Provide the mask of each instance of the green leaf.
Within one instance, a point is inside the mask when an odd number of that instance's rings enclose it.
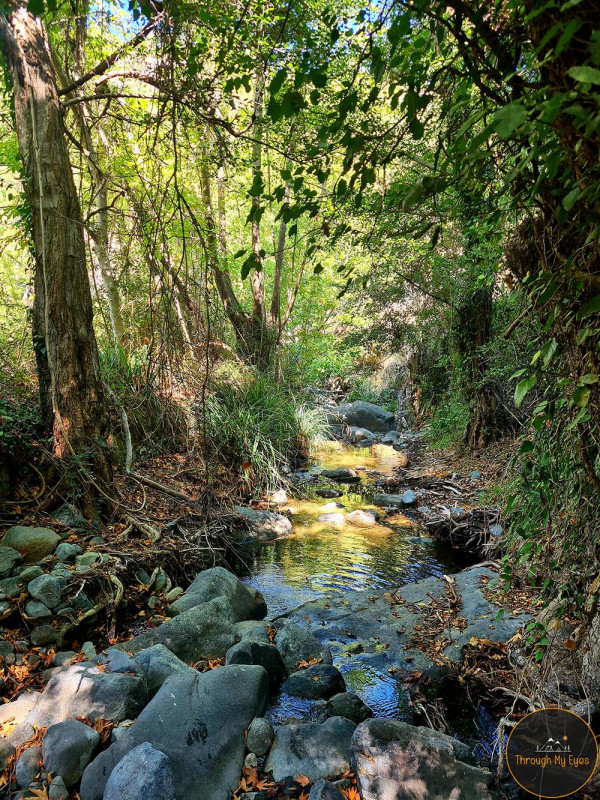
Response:
[[[281,67],[271,81],[269,86],[269,90],[271,95],[275,95],[281,88],[287,77],[287,70]]]
[[[591,314],[596,313],[600,311],[600,294],[598,294],[589,301],[580,311],[578,315],[579,319],[583,319]]]
[[[574,206],[578,199],[581,193],[579,187],[576,187],[568,193],[563,199],[562,204],[564,208],[568,211]]]
[[[589,373],[584,375],[580,378],[579,382],[584,385],[592,385],[598,383],[599,377],[597,374]]]
[[[313,69],[308,73],[308,77],[315,87],[320,88],[324,88],[327,83],[327,76],[325,72],[320,69]]]
[[[573,394],[573,402],[577,405],[582,408],[586,407],[588,403],[591,391],[589,387],[585,386],[578,386],[575,390]]]
[[[600,84],[600,69],[588,66],[577,66],[569,69],[567,74],[576,81],[583,83]]]
[[[521,125],[527,121],[528,117],[527,109],[522,105],[516,102],[508,104],[497,111],[494,116],[492,123],[492,129],[500,136],[504,138],[509,136]]]
[[[526,395],[537,383],[537,376],[531,376],[520,381],[517,385],[515,389],[514,401],[516,406],[520,407]]]
[[[519,452],[523,454],[533,451],[534,447],[534,443],[533,442],[529,440],[525,440],[521,445]]]
[[[422,138],[424,134],[425,129],[423,124],[418,118],[414,118],[409,124],[409,129],[414,139],[418,140]]]

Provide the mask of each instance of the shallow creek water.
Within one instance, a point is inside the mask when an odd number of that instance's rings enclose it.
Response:
[[[245,581],[261,591],[268,605],[269,618],[273,619],[308,601],[351,591],[380,591],[410,583],[432,575],[440,575],[460,569],[449,551],[419,538],[427,535],[418,523],[401,513],[383,518],[375,527],[361,528],[349,523],[334,525],[317,521],[320,514],[338,511],[345,513],[358,509],[378,511],[371,501],[379,478],[392,475],[400,460],[399,453],[389,446],[377,445],[367,448],[357,448],[337,443],[329,444],[314,455],[314,470],[348,467],[358,470],[362,482],[351,485],[320,481],[317,488],[339,488],[344,494],[332,500],[315,496],[315,486],[303,484],[304,497],[291,499],[281,510],[290,509],[294,532],[292,536],[259,549],[249,555],[245,567]],[[332,651],[334,664],[344,675],[348,690],[357,692],[377,716],[408,720],[411,716],[407,696],[388,671],[369,668],[341,645]],[[482,751],[487,750],[493,726],[485,711],[472,708],[458,708],[451,725],[455,734],[479,746]],[[291,717],[305,717],[313,702],[292,697],[282,692],[272,703],[267,714],[276,725]],[[334,503],[340,503],[344,508],[335,508]]]

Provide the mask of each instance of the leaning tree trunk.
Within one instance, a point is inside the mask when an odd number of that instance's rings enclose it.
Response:
[[[112,477],[110,454],[107,447],[108,415],[100,375],[96,340],[93,327],[92,301],[86,265],[86,253],[82,215],[72,175],[54,72],[51,65],[46,35],[42,22],[22,7],[7,15],[0,11],[0,44],[12,79],[17,133],[23,168],[24,189],[32,214],[32,227],[35,256],[34,340],[38,368],[41,405],[52,433],[52,453],[58,461],[70,460],[78,466],[89,465],[95,478],[93,483],[85,476],[82,498],[84,512],[89,516],[97,511],[98,485],[109,495]]]

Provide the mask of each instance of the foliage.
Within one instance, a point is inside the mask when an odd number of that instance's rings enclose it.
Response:
[[[216,386],[207,399],[205,409],[199,408],[200,426],[204,431],[211,450],[234,474],[243,477],[248,489],[258,492],[271,490],[286,484],[290,462],[308,453],[311,442],[323,435],[326,429],[326,421],[322,412],[297,404],[294,397],[282,386],[266,376],[249,377],[236,386],[226,383]]]

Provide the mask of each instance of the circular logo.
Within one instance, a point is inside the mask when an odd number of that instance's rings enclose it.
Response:
[[[537,797],[548,798],[558,798],[565,797],[581,789],[593,775],[598,757],[598,746],[593,732],[587,723],[575,713],[559,708],[544,708],[531,713],[521,719],[510,734],[506,748],[507,765],[512,776],[519,786]]]

